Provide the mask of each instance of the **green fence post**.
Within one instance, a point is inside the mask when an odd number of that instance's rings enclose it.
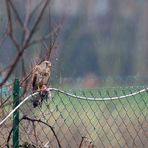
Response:
[[[17,109],[13,114],[13,148],[19,148],[19,110]],[[19,80],[17,79],[15,79],[13,89],[13,110],[19,103],[19,90],[20,86],[19,85]]]

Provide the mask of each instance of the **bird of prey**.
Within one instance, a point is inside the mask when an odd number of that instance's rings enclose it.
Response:
[[[32,84],[33,91],[41,91],[47,87],[47,84],[50,76],[51,68],[51,62],[49,61],[44,61],[40,64],[35,66],[33,73],[33,77]]]
[[[33,106],[36,107],[39,105],[41,105],[42,102],[45,98],[47,102],[48,95],[50,98],[51,96],[51,95],[47,89],[47,84],[50,76],[51,68],[51,63],[48,61],[44,61],[40,64],[35,66],[33,73],[32,87],[33,91],[33,92],[38,91],[39,93],[39,97],[35,97],[33,100]]]

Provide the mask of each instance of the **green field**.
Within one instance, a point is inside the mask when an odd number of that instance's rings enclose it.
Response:
[[[130,94],[143,88],[131,87],[133,88],[124,87],[126,88],[115,88],[107,89],[109,88],[91,89],[93,90],[88,89],[78,90],[76,89],[71,91],[70,93],[80,96],[86,97],[86,101],[78,98],[74,98],[67,95],[55,92],[52,100],[51,100],[42,107],[44,113],[48,115],[49,110],[51,115],[45,116],[47,121],[54,126],[57,131],[63,133],[63,135],[67,134],[72,136],[73,133],[76,129],[79,131],[78,136],[76,136],[74,141],[78,141],[77,137],[84,136],[90,137],[94,141],[96,145],[108,147],[106,146],[112,145],[116,147],[121,147],[122,145],[129,146],[131,145],[131,142],[137,134],[140,134],[139,131],[144,129],[145,126],[148,127],[147,119],[148,111],[148,96],[147,92],[145,92],[129,97],[122,99],[113,100],[105,101],[87,101],[87,97],[97,97],[102,98],[107,97],[111,98],[117,96]],[[148,135],[141,139],[142,134],[135,140],[135,145],[141,146],[145,145],[145,139]],[[62,129],[68,129],[63,131]],[[69,132],[72,130],[73,132]]]
[[[71,89],[69,92],[67,88],[64,91],[77,96],[85,97],[82,100],[78,97],[72,97],[64,93],[56,91],[52,91],[52,98],[48,99],[48,101],[43,101],[42,107],[32,108],[31,102],[29,101],[19,109],[25,112],[29,116],[38,119],[40,119],[45,122],[54,127],[55,132],[56,132],[61,144],[64,148],[73,147],[78,147],[82,136],[85,136],[89,138],[95,143],[96,147],[133,147],[144,147],[148,145],[147,139],[148,135],[148,130],[146,130],[148,127],[148,94],[146,91],[133,96],[122,99],[112,100],[111,97],[121,96],[133,93],[143,89],[143,87],[115,87],[109,88],[105,88],[87,89]],[[50,129],[43,125],[37,123],[37,132],[40,145],[46,144],[44,142],[50,140],[53,147],[57,147],[55,139]],[[26,123],[22,122],[20,123],[21,135],[21,142],[30,139],[30,141],[34,141],[34,135],[26,133]],[[102,100],[103,101],[87,100],[91,97],[92,98],[102,98]],[[106,97],[111,99],[107,101],[103,100]]]

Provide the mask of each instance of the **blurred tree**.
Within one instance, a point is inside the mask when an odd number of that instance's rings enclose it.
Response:
[[[104,77],[109,76],[115,77],[120,76],[125,77],[133,74],[133,54],[135,46],[135,31],[136,27],[134,19],[129,19],[126,13],[126,18],[121,9],[123,4],[116,0],[110,0],[108,6],[108,11],[102,16],[98,15],[98,18],[96,15],[93,8],[96,8],[95,1],[81,1],[79,7],[78,15],[74,17],[70,17],[68,23],[69,24],[64,31],[63,41],[62,39],[63,45],[63,49],[61,52],[59,61],[61,62],[62,72],[61,74],[64,76],[78,76],[76,77],[82,76],[86,73],[91,71],[95,73]],[[68,69],[72,67],[75,69]]]
[[[137,76],[143,77],[147,77],[148,71],[148,65],[147,67],[148,63],[148,15],[147,17],[148,13],[148,1],[142,1],[141,4],[142,5],[140,14],[139,21],[137,29],[137,50],[135,54],[136,71]]]

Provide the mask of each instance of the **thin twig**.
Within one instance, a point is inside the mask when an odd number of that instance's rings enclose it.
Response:
[[[6,0],[6,8],[8,20],[8,27],[9,31],[8,29],[8,34],[13,31],[12,28],[12,24],[11,11],[9,4],[9,0]]]
[[[30,11],[30,14],[27,19],[27,20],[29,23],[31,19],[35,13],[39,8],[40,6],[41,8],[41,6],[44,2],[45,1],[40,1],[32,11],[31,13]],[[27,23],[26,24],[27,26]]]
[[[6,28],[3,30],[5,30],[1,38],[0,43],[0,48],[1,48],[8,35],[7,32],[8,34],[8,23],[6,23]]]
[[[59,140],[54,130],[54,128],[45,122],[39,119],[40,120],[34,119],[32,119],[26,116],[25,116],[21,119],[28,120],[34,122],[38,122],[43,124],[49,127],[53,133],[57,141],[59,148],[61,148],[61,145]]]
[[[12,9],[21,27],[23,28],[23,23],[20,16],[19,15],[18,11],[17,10],[11,0],[7,0],[11,6]]]
[[[82,148],[83,141],[85,137],[82,137],[81,140],[79,147],[80,148]]]
[[[28,37],[24,42],[23,46],[23,50],[25,50],[27,48],[30,41],[31,40],[33,35],[36,30],[38,25],[41,20],[44,13],[48,5],[49,1],[50,0],[46,0],[46,1],[37,19],[32,28]]]
[[[17,55],[13,62],[12,66],[11,67],[5,77],[0,84],[0,87],[2,87],[8,79],[12,73],[18,62],[22,55],[23,55],[24,51],[25,50],[21,50]]]
[[[58,26],[53,29],[56,31],[53,31],[53,35],[51,37],[49,41],[49,45],[48,46],[45,42],[45,39],[43,42],[44,47],[47,49],[46,60],[49,60],[51,55],[51,53],[54,48],[55,44],[57,40],[58,34],[60,31],[61,27],[63,23],[63,19],[62,22],[61,22],[57,25]]]
[[[19,123],[23,120],[27,120],[32,122],[32,123],[36,122],[41,123],[45,125],[50,128],[54,135],[57,141],[59,148],[63,148],[62,147],[58,138],[55,132],[53,127],[43,121],[39,119],[40,120],[30,118],[26,116],[22,117],[19,121]],[[6,143],[7,148],[9,148],[9,143],[11,136],[13,129],[14,131],[13,127],[12,127],[9,133],[7,140],[7,145]]]
[[[12,18],[11,14],[12,16],[11,11],[10,3],[11,5],[10,0],[6,0],[7,16],[8,18],[8,32],[7,32],[9,36],[13,43],[16,47],[18,50],[20,48],[18,43],[14,35],[13,34],[13,29]]]

